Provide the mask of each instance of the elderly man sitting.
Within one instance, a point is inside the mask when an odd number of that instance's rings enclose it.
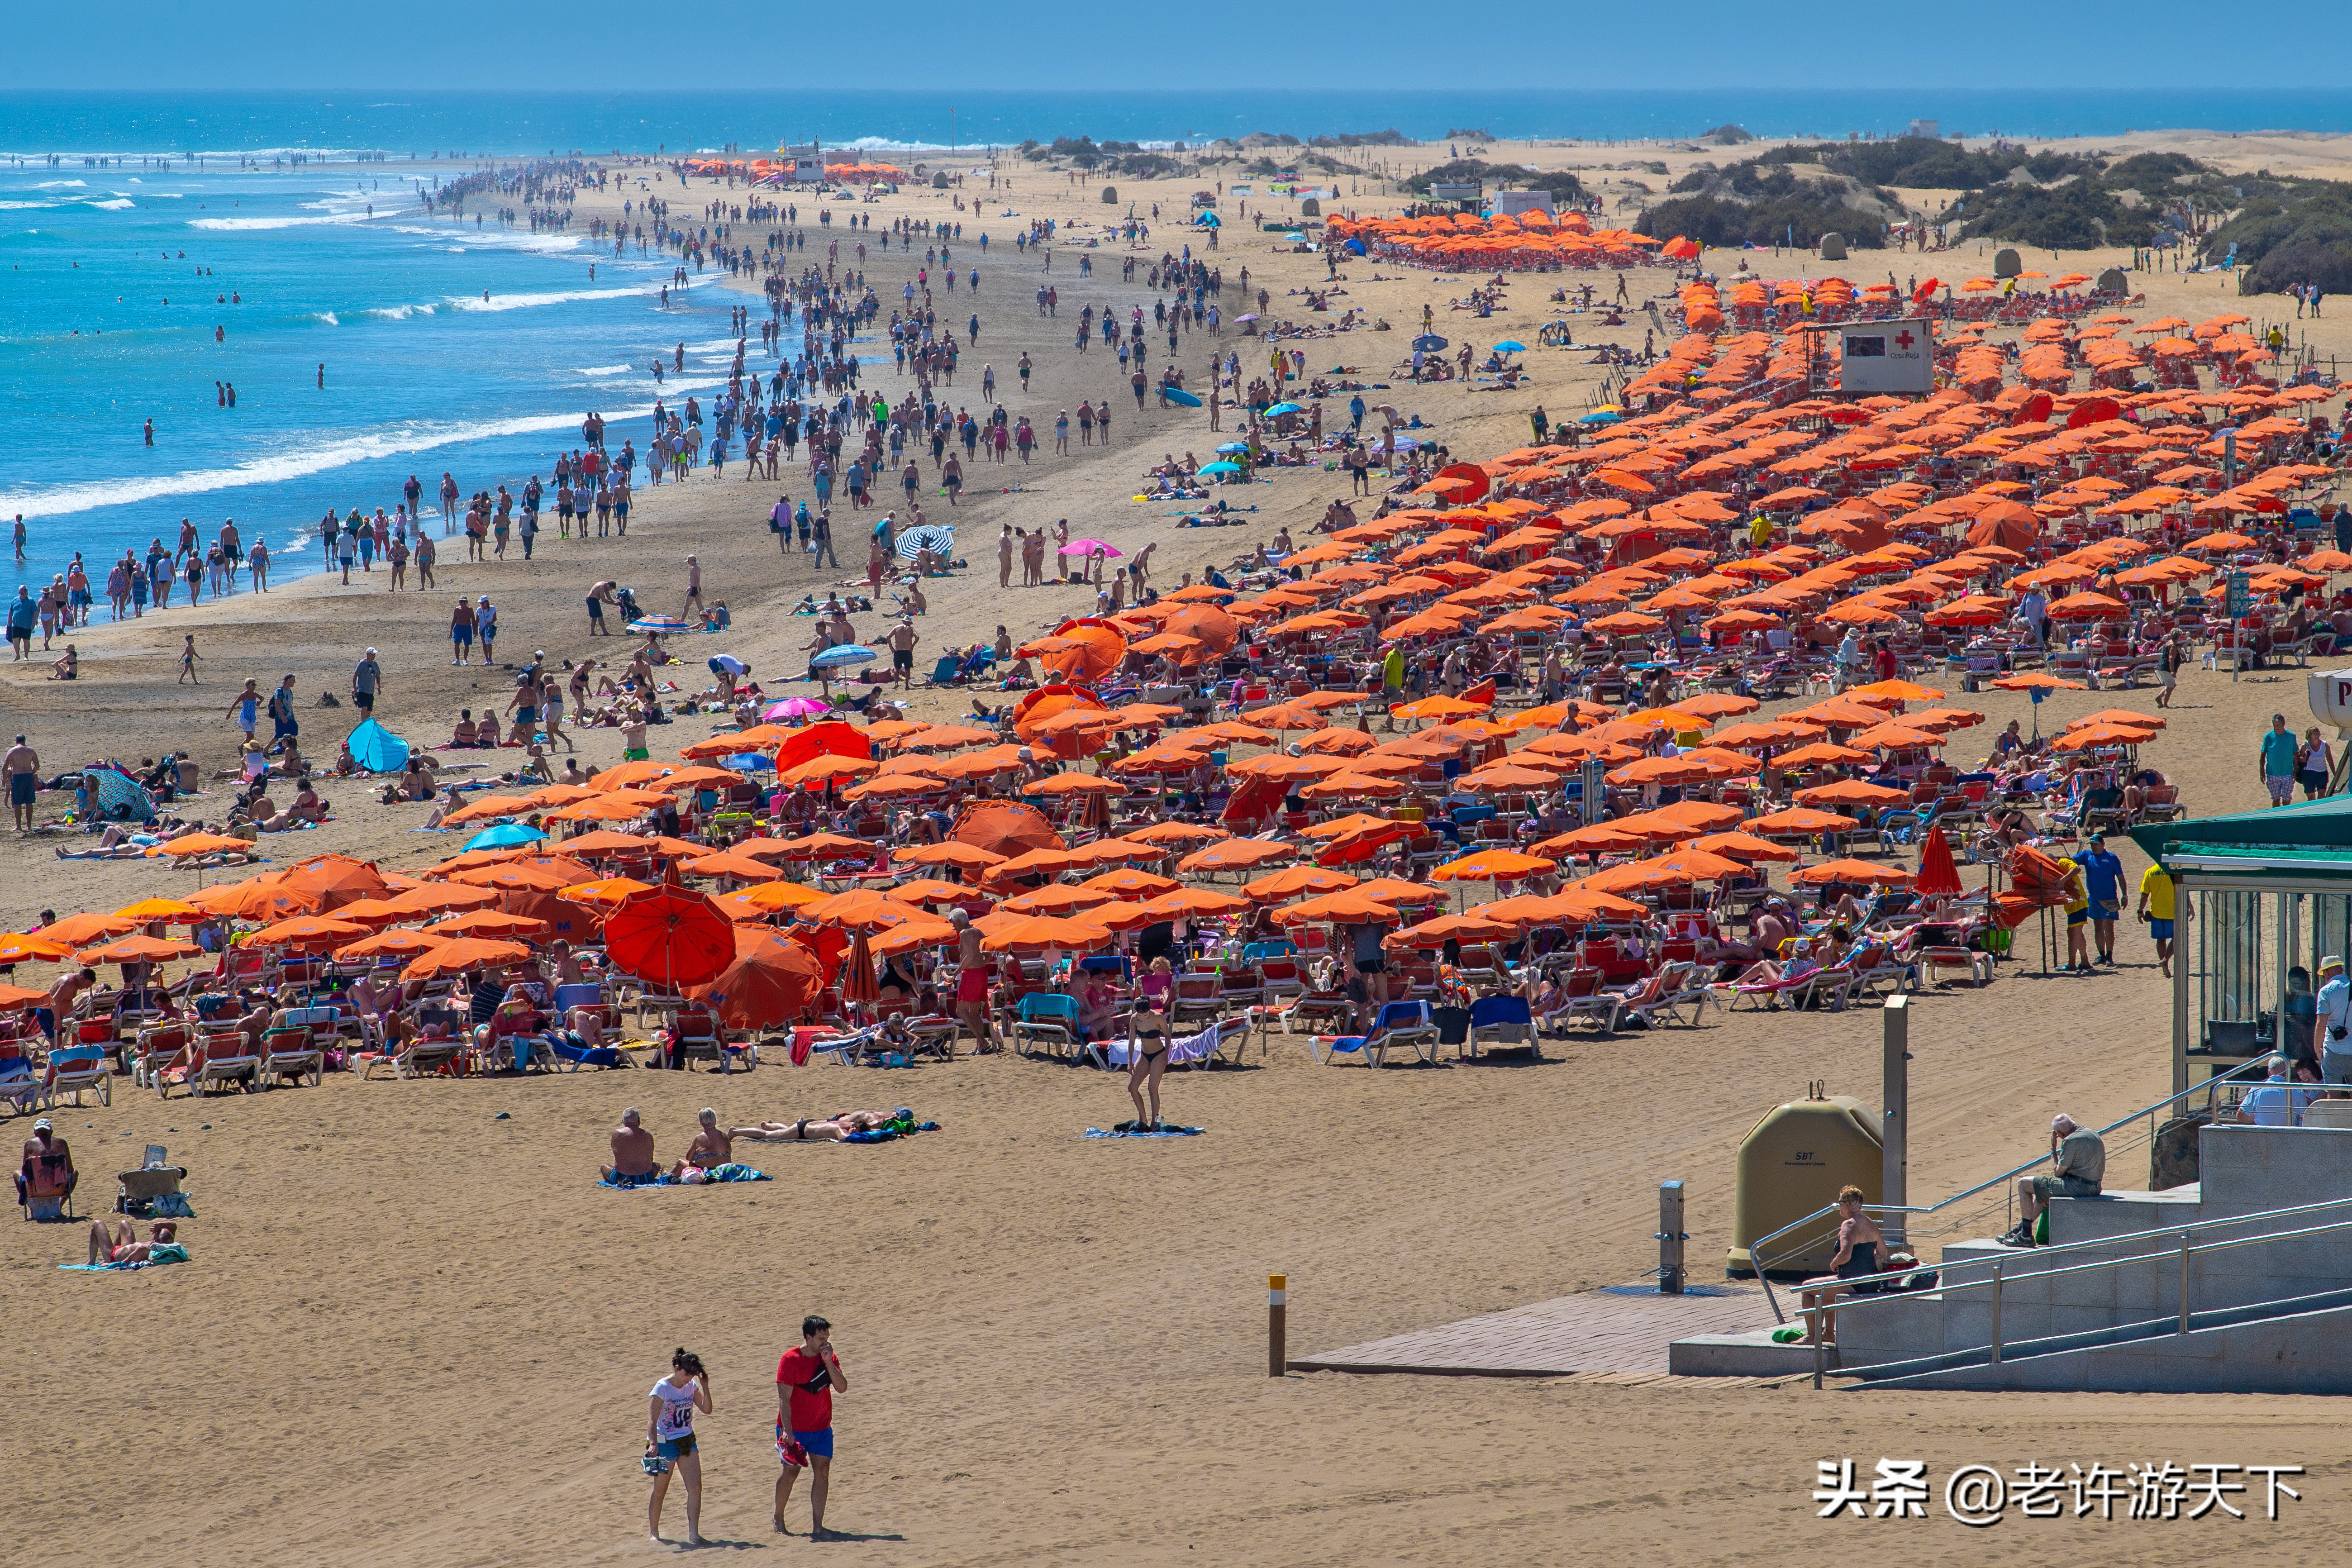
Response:
[[[2030,1247],[2036,1245],[2035,1228],[2051,1198],[2062,1195],[2075,1198],[2095,1197],[2101,1193],[2106,1151],[2098,1133],[2079,1126],[2071,1116],[2062,1112],[2053,1118],[2051,1131],[2053,1173],[2018,1177],[2017,1189],[2022,1220],[2015,1228],[1995,1239],[2003,1246]]]
[[[624,1186],[652,1184],[660,1181],[662,1175],[654,1158],[654,1136],[641,1126],[640,1110],[632,1106],[625,1111],[620,1123],[610,1135],[612,1162],[602,1168],[602,1179],[608,1184]]]

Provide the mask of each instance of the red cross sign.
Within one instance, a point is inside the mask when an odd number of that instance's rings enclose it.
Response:
[[[1906,351],[1913,346],[1915,340],[1912,334],[1906,329],[1896,336],[1895,341],[1899,347]]]

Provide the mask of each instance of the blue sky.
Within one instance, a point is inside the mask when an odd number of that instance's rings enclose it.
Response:
[[[1212,0],[1178,8],[950,4],[734,7],[589,0],[415,1],[385,9],[274,0],[119,0],[92,7],[27,4],[13,10],[0,88],[536,87],[582,89],[1015,87],[1039,89],[1478,87],[1795,88],[2270,87],[2325,83],[2352,39],[2352,22],[2336,7],[2300,7],[2279,17],[2272,48],[2221,47],[2212,7],[2151,0],[2127,10],[2128,33],[2103,37],[2065,24],[2051,34],[2000,9],[1910,8],[1827,0],[1792,10],[1727,5],[1579,6],[1503,0],[1464,10],[1378,0],[1319,12]]]

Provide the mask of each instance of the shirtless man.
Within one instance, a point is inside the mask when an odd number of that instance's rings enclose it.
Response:
[[[705,1108],[698,1114],[699,1129],[684,1155],[673,1165],[670,1173],[674,1180],[685,1181],[689,1169],[703,1176],[713,1166],[729,1163],[731,1159],[731,1132],[719,1130],[715,1110]]]
[[[611,1134],[612,1163],[601,1168],[604,1180],[620,1185],[649,1184],[658,1180],[660,1173],[654,1159],[654,1140],[652,1134],[641,1127],[639,1109],[632,1107],[625,1110],[620,1124]]]
[[[886,639],[892,654],[894,680],[903,689],[911,689],[913,682],[913,650],[920,639],[908,616],[903,616],[890,631]]]
[[[886,1125],[897,1116],[908,1114],[871,1110],[837,1112],[824,1119],[803,1119],[797,1121],[764,1121],[757,1125],[729,1129],[727,1137],[768,1142],[798,1141],[844,1141],[853,1133],[874,1131]]]
[[[96,984],[97,977],[94,969],[84,967],[60,977],[52,986],[35,1015],[52,1041],[60,1040],[59,1025],[69,1017],[79,996]]]
[[[980,1055],[998,1049],[988,1014],[988,970],[982,945],[982,933],[971,926],[969,914],[960,909],[950,912],[949,919],[958,936],[958,973],[955,995],[955,1010],[958,1020],[972,1031]]]
[[[151,1227],[151,1242],[135,1241],[135,1225],[127,1218],[121,1223],[119,1233],[110,1231],[105,1219],[92,1220],[89,1238],[88,1264],[94,1266],[110,1263],[149,1262],[154,1247],[173,1244],[176,1237],[176,1223],[170,1220],[155,1221]]]

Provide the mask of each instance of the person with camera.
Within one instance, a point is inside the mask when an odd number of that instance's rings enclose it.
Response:
[[[824,1521],[834,1449],[832,1402],[835,1392],[846,1392],[845,1377],[829,1341],[830,1324],[823,1316],[811,1315],[803,1320],[802,1344],[781,1358],[777,1373],[778,1403],[776,1445],[782,1468],[776,1483],[772,1522],[777,1532],[787,1532],[785,1510],[800,1469],[811,1468],[812,1540],[827,1535]]]
[[[699,1546],[698,1521],[702,1485],[693,1423],[697,1410],[709,1415],[714,1410],[707,1373],[698,1356],[680,1347],[674,1352],[670,1373],[650,1390],[644,1467],[654,1481],[648,1506],[648,1530],[651,1540],[661,1543],[660,1521],[672,1471],[676,1469],[684,1479],[687,1491],[688,1546]]]

